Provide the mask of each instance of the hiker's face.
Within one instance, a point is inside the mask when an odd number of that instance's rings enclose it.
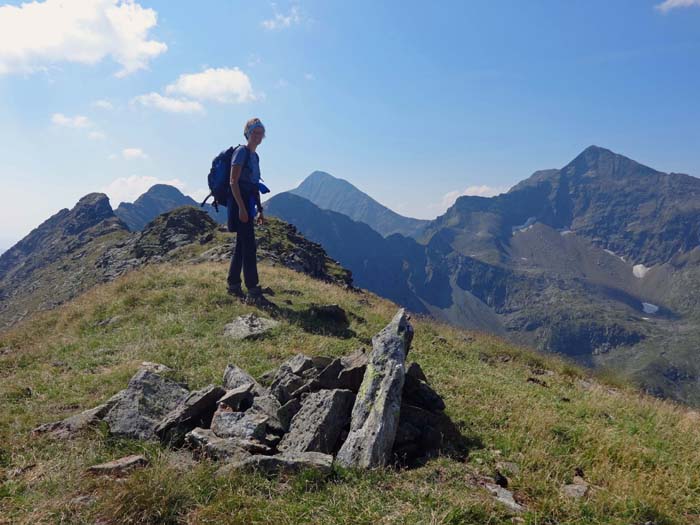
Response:
[[[250,140],[252,144],[259,145],[262,141],[263,137],[264,139],[265,132],[263,128],[258,127],[258,128],[253,129],[250,133]]]

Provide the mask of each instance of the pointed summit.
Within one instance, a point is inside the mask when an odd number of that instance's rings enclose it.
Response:
[[[413,236],[420,232],[429,221],[411,218],[400,215],[378,202],[346,180],[335,177],[323,171],[314,171],[296,188],[288,192],[309,200],[321,209],[329,210],[344,214],[352,219],[366,224],[385,237],[395,233],[399,233],[406,236]]]
[[[594,174],[604,177],[610,177],[625,176],[631,174],[642,176],[660,173],[652,169],[624,156],[607,149],[593,145],[587,148],[561,170],[562,172],[574,177],[589,174]]]

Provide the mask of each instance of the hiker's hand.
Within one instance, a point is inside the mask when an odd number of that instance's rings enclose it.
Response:
[[[259,225],[263,225],[265,224],[264,217],[262,211],[258,215],[256,223]]]
[[[249,219],[248,216],[247,212],[245,209],[241,208],[239,208],[239,220],[244,223],[247,223]]]

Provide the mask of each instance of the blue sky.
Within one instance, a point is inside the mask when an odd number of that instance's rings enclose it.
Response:
[[[72,207],[81,196],[92,191],[107,191],[115,208],[121,199],[131,200],[155,181],[170,181],[197,198],[203,194],[211,158],[225,146],[242,142],[242,123],[256,115],[267,125],[267,136],[259,150],[263,177],[275,193],[293,188],[314,169],[346,179],[401,214],[433,219],[462,193],[489,195],[506,189],[538,169],[561,167],[591,143],[606,147],[658,169],[700,175],[700,0],[477,1],[401,2],[306,0],[277,3],[221,0],[195,2],[98,0],[47,1],[30,4],[0,2],[0,249],[7,248],[60,208]]]

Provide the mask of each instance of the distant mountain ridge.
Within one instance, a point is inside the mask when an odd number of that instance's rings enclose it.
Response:
[[[414,240],[395,234],[380,242],[358,227],[339,227],[343,222],[307,205],[296,204],[305,213],[294,215],[279,194],[268,202],[269,211],[297,225],[306,236],[327,246],[330,255],[349,268],[368,288],[419,312],[426,311],[453,324],[507,335],[511,340],[567,355],[593,366],[610,366],[630,376],[650,392],[700,405],[700,363],[697,357],[700,338],[700,179],[680,174],[665,174],[601,147],[590,146],[562,169],[539,171],[504,194],[490,198],[462,196],[443,215],[428,223]]]
[[[132,203],[122,202],[114,211],[115,215],[121,219],[128,226],[131,231],[138,231],[160,214],[167,212],[177,207],[188,205],[196,206],[200,204],[190,197],[183,194],[180,190],[173,186],[165,184],[155,184]],[[219,213],[207,203],[203,209],[216,221],[222,224],[226,222],[226,208],[219,208]]]
[[[400,215],[381,204],[345,180],[334,177],[326,172],[314,171],[296,188],[288,192],[307,199],[320,208],[334,211],[346,215],[356,221],[362,222],[368,225],[385,237],[395,233],[399,233],[406,236],[413,236],[419,234],[430,221],[406,217]]]

